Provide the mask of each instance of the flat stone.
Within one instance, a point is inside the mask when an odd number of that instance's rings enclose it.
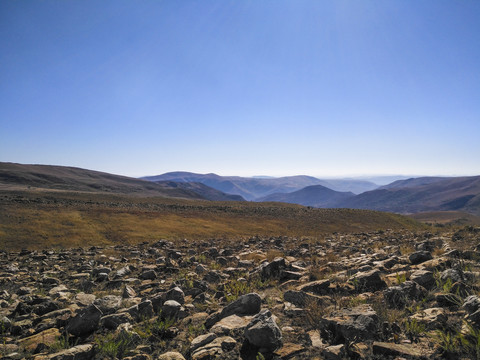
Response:
[[[94,344],[82,344],[84,345],[79,345],[48,356],[48,360],[89,360],[94,358],[95,353]]]
[[[51,346],[57,342],[57,340],[61,335],[60,331],[56,328],[51,328],[34,335],[18,340],[18,345],[23,348],[27,351],[32,352],[36,349],[38,345],[43,344],[47,346]]]
[[[374,341],[373,344],[373,354],[376,355],[395,356],[399,356],[413,358],[421,358],[423,355],[422,351],[414,346],[406,344],[399,344],[382,342],[378,342]]]
[[[300,354],[305,351],[305,347],[301,345],[293,343],[285,343],[279,350],[275,351],[274,355],[278,356],[283,360],[291,359],[293,357]]]

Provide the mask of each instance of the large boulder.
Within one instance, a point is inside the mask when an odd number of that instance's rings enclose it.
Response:
[[[324,295],[329,292],[329,287],[331,283],[330,280],[326,279],[322,279],[304,284],[298,287],[297,288],[298,291],[301,291],[313,293],[317,295]]]
[[[364,304],[351,309],[344,309],[334,312],[321,320],[320,325],[322,332],[326,337],[330,337],[330,343],[334,344],[345,343],[345,341],[358,341],[371,340],[376,338],[379,328],[378,329],[379,321],[376,312],[368,305]]]
[[[380,277],[380,271],[374,269],[369,271],[364,272],[360,272],[356,274],[350,278],[349,282],[353,284],[356,290],[361,292],[374,291],[380,290],[388,286],[386,284]]]
[[[121,296],[111,295],[107,295],[107,296],[100,298],[94,300],[93,304],[97,306],[101,311],[104,315],[115,313],[121,306],[122,301],[122,297]]]
[[[398,286],[393,286],[388,288],[384,290],[383,294],[387,304],[391,307],[402,309],[412,300],[419,300],[427,295],[427,291],[425,288],[413,281],[406,281]]]
[[[433,272],[426,270],[415,270],[410,276],[410,280],[413,281],[427,289],[432,289],[435,285],[435,279],[433,273]]]
[[[267,262],[262,263],[259,268],[260,272],[262,278],[276,278],[280,277],[281,272],[286,268],[286,264],[285,259],[281,257],[277,257],[271,262],[265,261]]]
[[[261,305],[261,299],[259,295],[255,293],[248,293],[250,294],[243,295],[225,307],[222,311],[222,318],[228,316],[236,314],[240,316],[245,315],[252,315],[256,314],[260,311]]]
[[[215,312],[208,317],[205,322],[205,326],[209,328],[222,319],[229,316],[234,315],[242,316],[251,315],[255,315],[260,311],[261,307],[261,299],[259,295],[255,293],[248,293],[250,294],[243,295],[239,297],[220,311]]]
[[[428,251],[419,251],[412,253],[409,257],[409,259],[412,265],[416,265],[427,261],[433,259],[433,258],[430,252]]]
[[[77,336],[83,336],[88,335],[95,331],[98,327],[101,318],[103,314],[101,310],[95,305],[90,305],[90,306],[80,311],[75,317],[71,318],[66,327],[66,331],[70,334]]]
[[[265,353],[271,353],[282,346],[282,335],[280,330],[272,316],[269,310],[265,309],[256,315],[247,326],[244,333],[245,337],[249,343],[259,349],[260,352]]]

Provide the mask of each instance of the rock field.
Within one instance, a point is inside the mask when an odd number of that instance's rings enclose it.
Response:
[[[169,359],[433,359],[441,358],[470,359],[480,358],[480,228],[467,227],[456,231],[441,230],[437,233],[386,230],[368,233],[336,234],[320,239],[297,239],[284,237],[169,241],[163,240],[131,246],[123,245],[38,251],[0,252],[0,359],[70,360],[111,359],[120,358],[136,360]]]

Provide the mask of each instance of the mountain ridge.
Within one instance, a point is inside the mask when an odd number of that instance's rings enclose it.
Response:
[[[201,174],[181,171],[177,171],[154,176],[148,176],[140,178],[154,182],[168,180],[182,182],[200,182],[204,184],[226,193],[240,195],[246,199],[256,201],[261,198],[276,193],[287,193],[296,191],[308,186],[317,185],[321,185],[336,191],[351,191],[355,193],[360,193],[366,190],[370,190],[379,187],[370,181],[350,179],[331,179],[325,180],[306,175],[302,175],[288,176],[276,178],[264,178],[232,176],[221,176],[213,173]]]

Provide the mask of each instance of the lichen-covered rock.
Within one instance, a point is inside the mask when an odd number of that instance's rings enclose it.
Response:
[[[419,300],[423,298],[427,295],[427,291],[425,288],[413,281],[406,281],[398,286],[393,286],[386,289],[383,292],[385,300],[390,307],[398,308],[402,309],[410,302],[414,300]]]
[[[352,285],[353,284],[356,290],[361,292],[374,291],[380,290],[388,286],[386,284],[380,277],[380,271],[374,269],[374,270],[364,272],[360,272],[351,277],[349,281]]]
[[[409,257],[409,259],[412,265],[417,265],[432,259],[433,258],[430,252],[428,251],[419,251],[412,253]]]
[[[435,279],[433,273],[433,272],[426,270],[415,270],[411,275],[409,280],[413,281],[427,289],[432,289],[435,285]]]
[[[368,305],[361,305],[351,309],[344,309],[334,312],[321,320],[320,325],[322,332],[327,336],[331,337],[330,342],[334,344],[344,343],[346,341],[350,341],[354,340],[359,341],[375,339],[378,335],[379,325],[378,317],[375,311]]]
[[[245,337],[250,344],[258,348],[260,352],[265,353],[272,352],[281,347],[282,345],[282,336],[280,328],[278,327],[269,310],[264,310],[252,318],[251,322],[247,326],[244,333]]]
[[[93,332],[98,328],[101,317],[103,314],[101,310],[95,305],[90,305],[90,306],[80,311],[75,317],[71,318],[66,327],[66,331],[70,334],[77,336],[82,336],[87,335]]]

